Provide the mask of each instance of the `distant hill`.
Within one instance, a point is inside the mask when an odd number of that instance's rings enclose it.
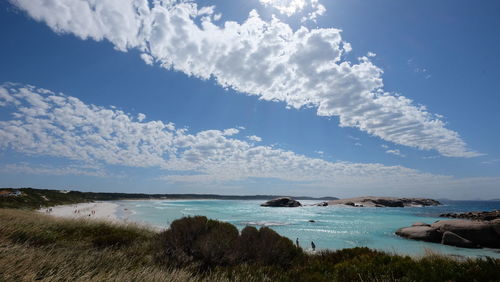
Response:
[[[0,188],[0,208],[22,208],[35,209],[57,205],[70,204],[93,201],[124,200],[168,199],[172,200],[185,199],[208,199],[231,200],[266,200],[285,196],[279,195],[251,195],[247,196],[231,195],[203,194],[153,194],[131,193],[101,193],[59,190],[38,189],[30,188],[21,188],[17,189],[11,188]],[[339,199],[335,197],[324,197],[318,198],[303,196],[293,198],[301,200],[309,200],[326,201]]]

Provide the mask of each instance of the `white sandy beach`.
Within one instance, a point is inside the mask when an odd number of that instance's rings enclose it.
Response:
[[[116,213],[119,206],[118,204],[110,202],[93,202],[91,203],[83,203],[67,205],[63,205],[57,206],[50,208],[44,208],[39,210],[39,212],[49,214],[53,216],[59,217],[72,218],[81,218],[96,219],[114,221],[124,221],[119,219]]]

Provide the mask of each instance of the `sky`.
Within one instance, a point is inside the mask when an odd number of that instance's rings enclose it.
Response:
[[[499,1],[439,1],[279,0],[216,1],[80,0],[8,0],[0,4],[0,186],[69,189],[88,191],[159,193],[212,193],[238,195],[269,194],[348,197],[366,195],[475,199],[500,198],[500,70]]]

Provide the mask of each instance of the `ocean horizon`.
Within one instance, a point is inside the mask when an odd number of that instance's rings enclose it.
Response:
[[[464,212],[500,209],[500,201],[444,201],[442,206],[391,208],[373,208],[369,207],[357,208],[340,205],[323,207],[313,206],[307,206],[292,208],[260,207],[263,200],[127,200],[114,202],[118,204],[117,213],[118,217],[126,220],[155,226],[161,228],[167,228],[174,220],[187,216],[203,216],[233,224],[240,230],[247,226],[253,226],[258,227],[267,226],[295,242],[297,238],[301,247],[306,250],[311,250],[311,241],[315,244],[317,250],[329,249],[334,250],[356,247],[366,247],[383,251],[390,253],[417,256],[421,256],[430,252],[439,254],[463,257],[489,257],[500,258],[500,251],[495,249],[468,249],[427,242],[410,240],[397,236],[394,232],[399,228],[409,226],[416,222],[432,223],[438,220],[445,220],[439,214],[451,212]],[[317,203],[317,201],[307,201],[300,201],[305,205]]]

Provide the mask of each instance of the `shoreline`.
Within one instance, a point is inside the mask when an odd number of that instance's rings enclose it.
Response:
[[[35,212],[59,218],[92,220],[103,221],[116,224],[133,224],[159,232],[164,230],[166,228],[142,221],[132,220],[129,217],[135,213],[134,211],[121,205],[115,201],[95,201],[97,202],[92,202],[64,205],[60,205],[37,210]]]
[[[119,204],[111,202],[101,201],[93,202],[83,203],[64,205],[60,205],[52,207],[39,209],[37,212],[44,214],[50,215],[56,217],[78,219],[84,219],[103,220],[115,222],[126,222],[126,218],[121,218],[117,215],[118,211]]]

